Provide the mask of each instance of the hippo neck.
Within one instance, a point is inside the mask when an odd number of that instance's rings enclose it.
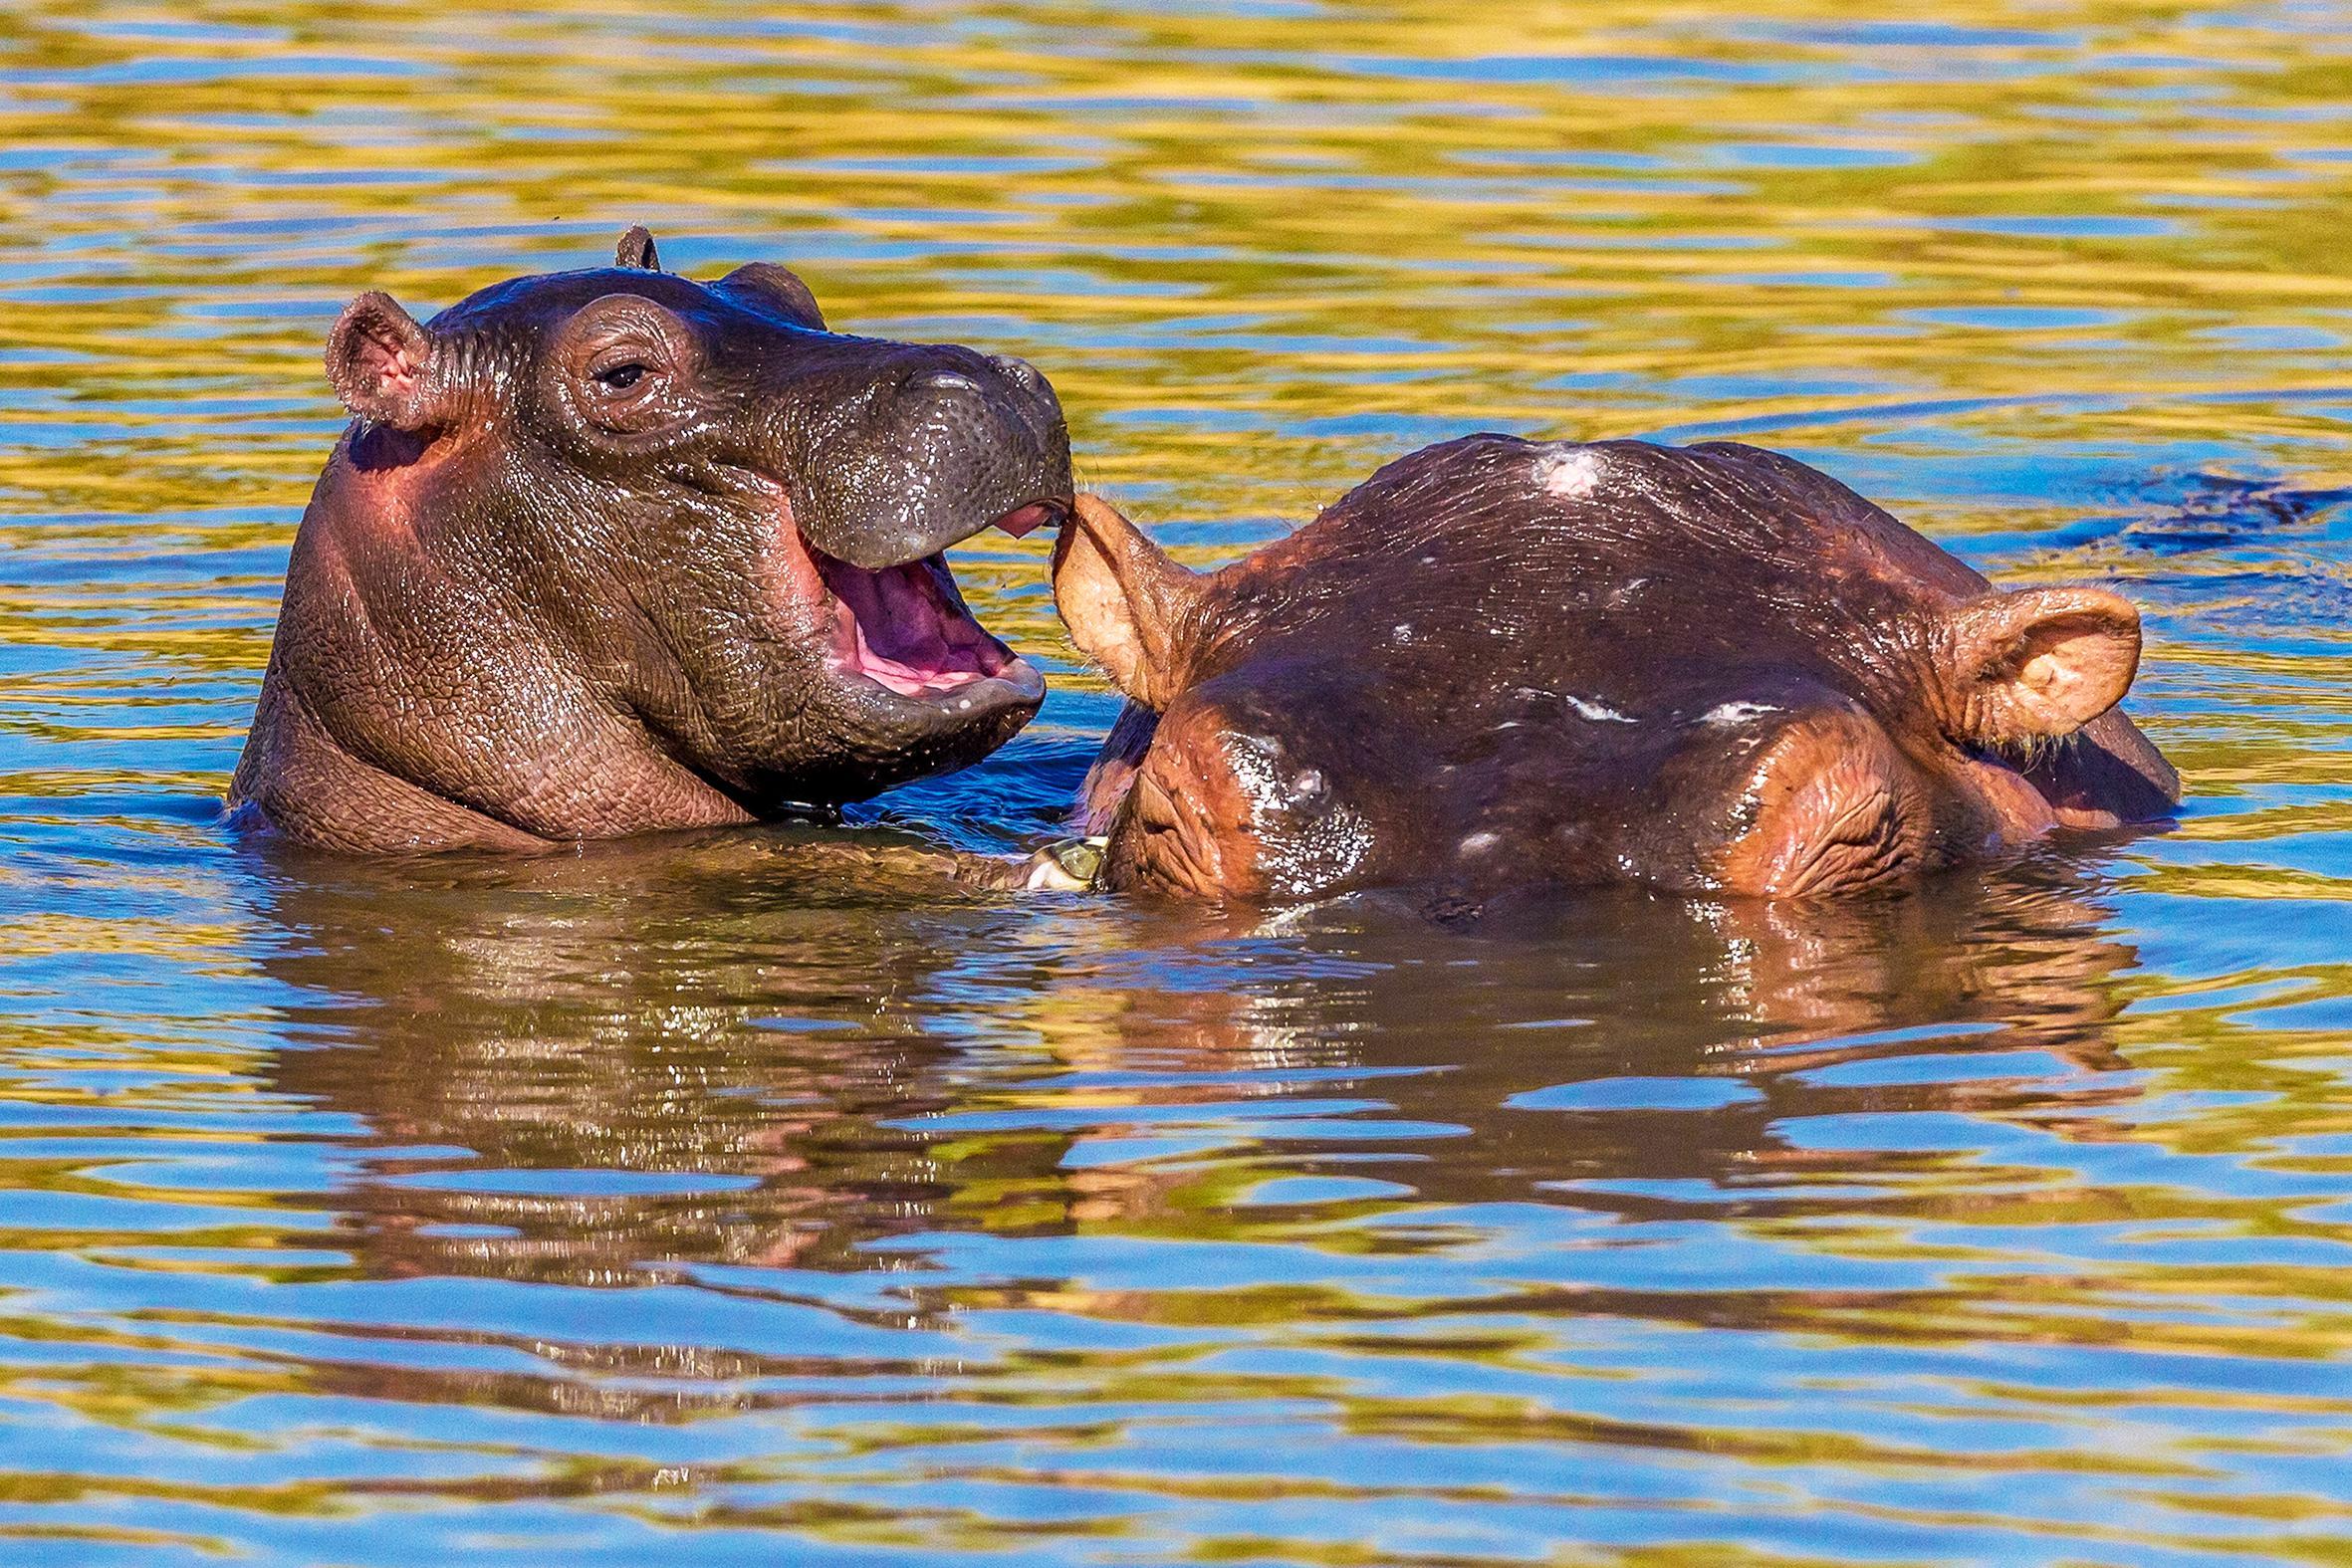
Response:
[[[269,669],[229,797],[308,842],[359,852],[470,847],[512,850],[654,829],[739,823],[752,819],[742,805],[668,757],[641,725],[567,672],[568,653],[493,585],[459,575],[420,554],[410,522],[414,503],[395,476],[357,469],[341,452],[322,477],[296,540]]]
[[[552,848],[552,841],[433,793],[359,758],[342,746],[275,663],[265,679],[245,748],[225,798],[231,812],[257,811],[267,822],[309,844],[343,852],[370,853],[461,848],[522,851]]]

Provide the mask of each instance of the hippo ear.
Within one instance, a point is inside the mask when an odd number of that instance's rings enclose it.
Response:
[[[756,262],[738,268],[723,277],[716,288],[745,298],[799,326],[818,331],[826,331],[823,315],[809,286],[791,270],[772,263]]]
[[[1078,647],[1102,666],[1122,692],[1139,703],[1160,710],[1184,688],[1182,661],[1192,624],[1209,579],[1178,565],[1118,512],[1095,495],[1080,494],[1057,541],[1053,565],[1053,582],[1058,611]]]
[[[2044,588],[1993,594],[1962,606],[1949,617],[1945,627],[1964,739],[1987,746],[2068,736],[2116,705],[2132,685],[2141,650],[2140,620],[2135,606],[2113,592],[2096,588]]]
[[[643,225],[633,225],[620,237],[615,254],[615,265],[621,269],[660,271],[661,266],[653,237]]]
[[[419,429],[430,423],[435,412],[430,395],[435,348],[427,333],[388,295],[370,291],[348,305],[330,333],[325,358],[328,377],[347,409],[361,417],[404,430]]]

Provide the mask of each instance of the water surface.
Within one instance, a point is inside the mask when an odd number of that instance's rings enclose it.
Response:
[[[1821,3],[1032,5],[576,5],[441,18],[404,6],[24,0],[0,13],[0,1562],[1324,1565],[2352,1562],[2352,12],[2339,5],[1990,4],[1961,25]],[[1481,427],[1547,436],[1740,436],[1795,452],[1880,499],[2003,581],[2114,580],[2150,611],[2141,721],[2184,767],[2193,800],[2174,832],[2073,844],[1895,903],[1821,912],[1588,897],[1455,934],[1370,900],[1258,918],[828,884],[777,829],[620,845],[535,862],[341,863],[225,836],[215,808],[258,685],[294,520],[338,425],[316,349],[343,301],[381,286],[421,313],[513,272],[591,264],[636,220],[683,271],[787,260],[852,330],[967,340],[1046,365],[1072,411],[1082,471],[1203,565],[1279,534],[1392,454]],[[984,769],[865,810],[863,827],[998,849],[1045,833],[1113,708],[1053,624],[1040,541],[995,540],[958,562],[983,615],[1057,671],[1044,718]]]

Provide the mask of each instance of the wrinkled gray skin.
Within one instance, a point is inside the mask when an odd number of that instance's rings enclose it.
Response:
[[[1054,519],[1071,498],[1066,430],[1052,388],[1029,364],[960,347],[895,343],[828,333],[804,283],[782,267],[753,263],[710,285],[660,273],[650,237],[632,230],[615,267],[524,278],[485,289],[420,327],[383,295],[363,295],[341,318],[328,347],[328,373],[356,418],[323,472],[292,553],[278,634],[230,804],[309,844],[340,850],[537,848],[568,840],[736,822],[865,797],[905,781],[969,766],[1016,733],[1042,701],[1043,678],[969,620],[938,551],[1001,520],[1016,528]]]

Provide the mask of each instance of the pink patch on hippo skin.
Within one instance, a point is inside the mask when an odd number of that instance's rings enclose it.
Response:
[[[332,535],[323,534],[319,549],[333,557],[380,557],[365,572],[409,570],[426,542],[419,536],[419,519],[431,514],[430,498],[446,487],[464,485],[465,471],[450,472],[452,464],[461,462],[465,443],[456,436],[414,432],[363,420],[355,424],[344,448],[344,462],[331,468],[322,482],[320,497],[335,508],[342,527]]]
[[[775,521],[763,548],[771,555],[770,566],[778,600],[816,615],[827,599],[827,590],[815,556],[800,533],[790,503],[779,490],[774,499]]]

